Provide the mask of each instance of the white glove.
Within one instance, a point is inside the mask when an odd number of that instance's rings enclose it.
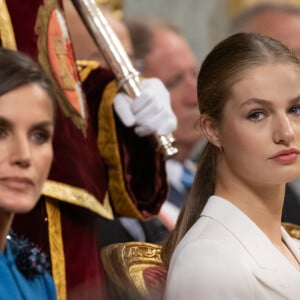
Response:
[[[133,100],[124,93],[118,93],[114,100],[114,107],[115,111],[125,126],[129,127],[131,126],[135,126],[135,133],[142,137],[151,134],[164,135],[173,132],[177,127],[177,119],[171,108],[170,100],[170,96],[168,91],[160,80],[156,78],[149,78],[142,81],[141,95]]]

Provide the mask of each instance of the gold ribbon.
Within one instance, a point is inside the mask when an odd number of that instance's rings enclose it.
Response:
[[[7,8],[6,1],[4,0],[0,0],[0,38],[2,43],[2,47],[14,50],[17,50],[16,42],[10,16]]]

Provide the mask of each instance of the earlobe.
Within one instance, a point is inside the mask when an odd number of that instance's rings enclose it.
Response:
[[[216,120],[212,117],[205,114],[202,114],[200,117],[200,123],[202,131],[205,136],[209,142],[219,148],[221,147],[221,145],[219,139],[219,131],[218,129]]]

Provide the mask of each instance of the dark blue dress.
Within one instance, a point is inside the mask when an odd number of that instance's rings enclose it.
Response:
[[[39,268],[38,272],[33,272],[29,270],[29,272],[20,271],[20,269],[17,265],[16,259],[18,255],[15,249],[15,244],[11,241],[7,239],[6,247],[4,253],[0,252],[0,300],[56,300],[56,292],[53,280],[49,273],[44,268]],[[33,257],[32,261],[36,261],[34,255],[30,257]],[[26,262],[24,262],[25,268],[27,267]],[[30,268],[35,265],[34,262]]]

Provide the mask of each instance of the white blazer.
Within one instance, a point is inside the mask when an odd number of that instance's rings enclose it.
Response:
[[[300,300],[300,272],[289,262],[256,225],[240,210],[227,200],[213,195],[208,201],[199,219],[188,232],[176,248],[172,257],[168,274],[164,300],[191,300],[195,299],[212,300],[256,299],[261,300],[291,299]],[[295,242],[282,227],[282,238],[300,263],[300,250]]]

